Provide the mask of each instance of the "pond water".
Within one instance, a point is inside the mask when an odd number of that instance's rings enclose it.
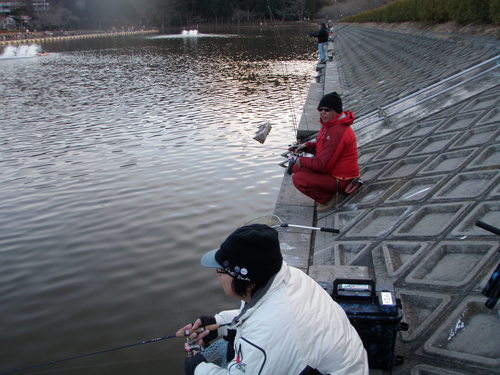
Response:
[[[78,40],[40,45],[50,55],[21,58],[0,58],[0,260],[0,372],[170,335],[197,316],[237,307],[238,302],[224,296],[213,271],[201,268],[198,261],[203,253],[218,246],[231,231],[258,216],[272,214],[284,171],[278,164],[283,160],[280,155],[295,138],[295,130],[310,83],[314,82],[316,54],[314,40],[307,36],[310,29],[294,28],[274,30],[234,30],[229,33],[201,32],[195,36],[166,35]],[[34,368],[22,373],[103,374],[182,374],[184,353],[182,339],[173,339],[64,362],[54,366]],[[263,145],[252,139],[260,124],[270,122],[273,128]]]

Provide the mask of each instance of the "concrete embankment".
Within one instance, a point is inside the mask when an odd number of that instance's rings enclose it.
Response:
[[[311,84],[297,134],[304,136],[319,130],[317,103],[323,94],[336,90],[343,97],[345,108],[358,115],[354,127],[358,140],[360,168],[365,184],[361,191],[340,201],[330,212],[316,213],[314,202],[297,191],[285,171],[274,213],[285,222],[310,226],[339,228],[340,234],[289,229],[280,234],[285,261],[311,275],[326,288],[331,289],[334,278],[342,277],[375,279],[378,289],[392,289],[402,304],[403,321],[409,323],[409,330],[397,332],[395,354],[404,357],[404,362],[390,370],[371,370],[371,374],[454,375],[500,373],[500,324],[498,304],[492,308],[485,307],[487,297],[480,293],[500,260],[498,236],[475,225],[479,221],[498,227],[500,220],[500,88],[498,77],[500,70],[500,42],[494,38],[451,35],[447,38],[429,33],[385,30],[357,25],[338,25],[329,52],[331,58],[325,65],[318,65],[318,81]]]
[[[54,35],[51,33],[24,33],[13,36],[3,36],[4,40],[0,40],[0,46],[13,45],[45,43],[66,40],[83,39],[87,39],[122,36],[126,36],[157,33],[159,31],[153,30],[148,30],[144,31],[129,31],[125,32],[83,33],[69,33],[66,35]]]

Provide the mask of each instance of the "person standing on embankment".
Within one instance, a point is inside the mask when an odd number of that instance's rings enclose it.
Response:
[[[318,31],[315,32],[310,34],[311,37],[314,37],[318,39],[319,64],[320,63],[326,63],[327,59],[327,52],[326,52],[328,44],[329,35],[327,27],[325,23],[321,23]]]

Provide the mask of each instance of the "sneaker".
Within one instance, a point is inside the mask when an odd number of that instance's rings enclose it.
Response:
[[[317,212],[323,212],[328,211],[332,209],[336,206],[337,201],[336,198],[336,194],[334,194],[334,195],[327,203],[323,204],[318,204],[318,205],[316,209]]]

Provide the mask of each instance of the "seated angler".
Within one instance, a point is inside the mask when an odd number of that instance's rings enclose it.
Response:
[[[329,375],[369,375],[367,354],[359,335],[351,324],[344,311],[318,283],[301,270],[287,265],[282,256],[278,232],[267,225],[254,224],[239,228],[226,238],[219,248],[208,252],[201,259],[201,265],[214,269],[221,287],[225,293],[241,306],[237,309],[223,311],[214,315],[204,315],[179,330],[176,334],[181,335],[186,331],[191,332],[189,338],[203,345],[213,343],[208,348],[185,359],[185,375]],[[213,357],[212,346],[226,348],[219,358]],[[206,327],[200,334],[200,327]]]
[[[321,212],[329,210],[335,206],[339,193],[344,193],[352,181],[360,177],[357,144],[355,134],[351,127],[355,118],[351,111],[343,111],[341,98],[335,91],[324,96],[318,106],[322,126],[316,141],[307,142],[294,147],[295,151],[304,151],[315,155],[312,157],[299,157],[293,167],[293,182],[296,188],[304,194],[313,199],[318,203],[317,211]]]

